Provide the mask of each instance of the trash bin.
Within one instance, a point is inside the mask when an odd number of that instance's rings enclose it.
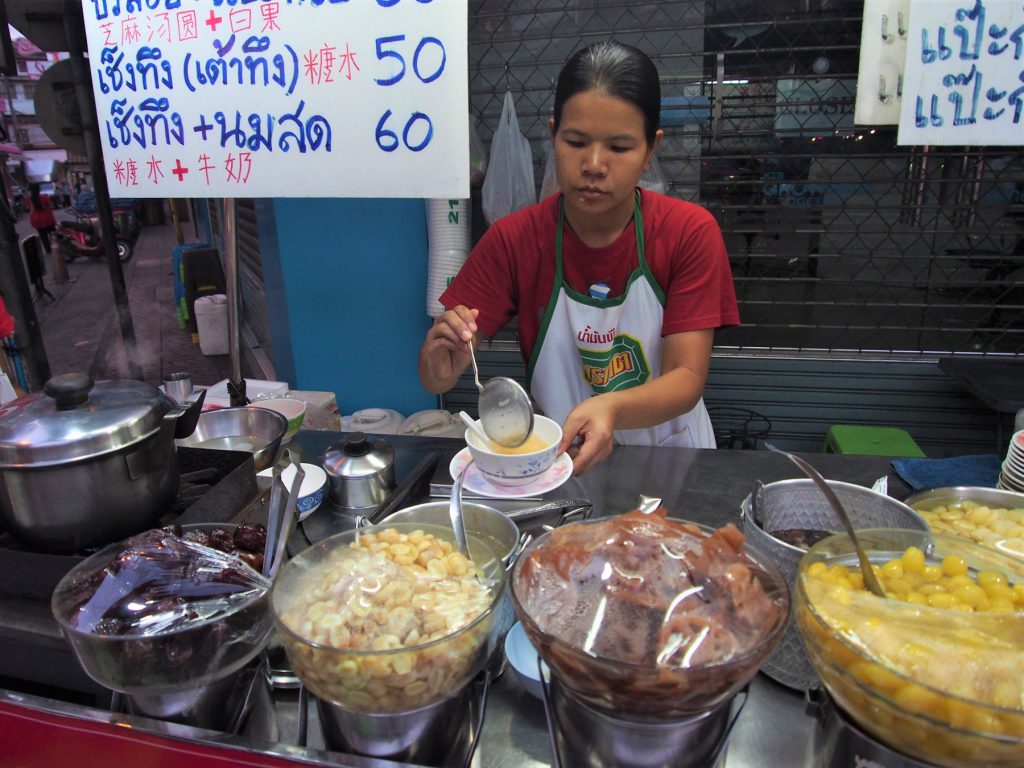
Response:
[[[227,299],[225,294],[213,294],[196,299],[194,305],[194,314],[198,331],[200,351],[207,356],[229,354],[228,313]]]

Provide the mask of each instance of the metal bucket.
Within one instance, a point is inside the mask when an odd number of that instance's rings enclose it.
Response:
[[[791,589],[794,585],[799,563],[806,550],[776,538],[772,533],[788,529],[801,529],[838,532],[845,530],[822,493],[811,479],[799,478],[770,483],[762,487],[757,505],[757,522],[751,508],[751,495],[745,498],[740,507],[741,528],[749,543],[772,559],[784,574]],[[838,481],[827,481],[837,495],[855,528],[896,528],[928,531],[928,526],[918,513],[902,502],[862,486]],[[818,677],[808,657],[791,615],[780,645],[761,668],[768,676],[787,687],[804,690],[818,682]]]
[[[723,756],[729,735],[746,701],[746,689],[722,706],[685,720],[672,722],[627,720],[601,712],[574,698],[553,676],[550,682],[543,684],[546,714],[551,737],[555,768],[715,768]]]
[[[430,766],[450,766],[469,765],[481,730],[490,675],[485,672],[479,675],[459,693],[449,698],[415,710],[396,713],[372,714],[356,712],[317,698],[316,703],[325,745],[331,750]]]
[[[124,702],[112,704],[112,709],[122,710],[126,713],[227,733],[238,733],[251,709],[259,686],[267,684],[267,670],[265,661],[259,660],[236,672],[202,686],[152,694],[114,694]]]

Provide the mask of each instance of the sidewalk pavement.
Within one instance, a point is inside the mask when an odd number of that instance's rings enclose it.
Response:
[[[41,294],[34,304],[52,376],[72,372],[89,374],[95,380],[132,378],[116,308],[110,273],[105,260],[80,257],[67,264],[69,282],[55,283],[51,258],[47,256],[45,284],[53,299]],[[228,377],[230,367],[228,355],[205,356],[188,327],[179,328],[174,299],[173,248],[177,243],[174,224],[144,225],[131,260],[122,264],[136,343],[136,360],[144,381],[159,386],[166,374],[181,371],[190,373],[195,385],[212,385]],[[17,223],[19,239],[35,233],[24,216]],[[190,224],[184,224],[186,242],[193,231]]]

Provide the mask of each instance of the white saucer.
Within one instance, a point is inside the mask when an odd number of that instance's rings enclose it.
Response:
[[[572,461],[566,452],[559,456],[551,467],[529,483],[512,487],[496,485],[487,480],[475,464],[470,464],[463,481],[463,489],[486,498],[515,499],[535,497],[556,489],[566,482],[572,474]],[[449,470],[453,479],[469,464],[471,457],[468,447],[458,452],[450,463]]]

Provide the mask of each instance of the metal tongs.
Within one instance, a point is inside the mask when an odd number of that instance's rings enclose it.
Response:
[[[293,455],[289,449],[285,449],[283,456],[284,466],[294,465],[295,473],[289,490],[281,476],[280,462],[273,467],[268,515],[267,533],[264,557],[263,575],[272,580],[282,564],[286,553],[287,541],[293,531],[298,515],[296,504],[305,473],[299,461]]]

